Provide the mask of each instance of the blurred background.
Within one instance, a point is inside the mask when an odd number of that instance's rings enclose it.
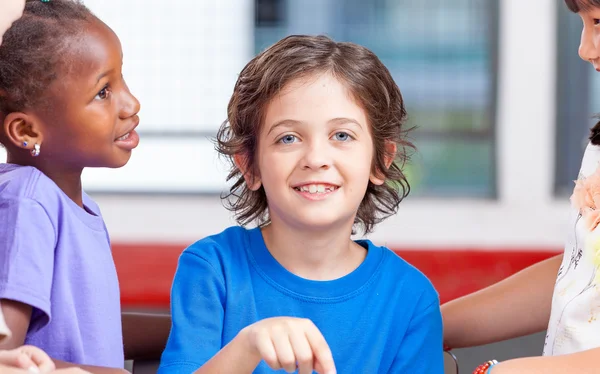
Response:
[[[118,170],[87,170],[84,185],[101,207],[111,236],[122,289],[122,300],[126,309],[167,310],[170,284],[180,252],[192,242],[235,223],[221,204],[219,194],[226,189],[226,164],[217,158],[211,140],[226,115],[226,106],[239,70],[257,53],[288,34],[326,34],[338,41],[353,41],[372,49],[390,70],[404,95],[411,123],[418,128],[411,134],[418,150],[407,169],[413,190],[396,215],[382,223],[370,238],[393,249],[431,278],[443,302],[493,283],[533,263],[562,251],[569,208],[568,200],[595,113],[600,111],[600,76],[577,56],[581,22],[577,15],[570,14],[561,0],[298,0],[122,0],[117,4],[100,0],[83,1],[120,36],[123,45],[125,79],[142,104],[140,134],[143,140],[127,166]],[[469,371],[481,361],[542,353],[542,335],[506,343],[457,352],[462,367]]]

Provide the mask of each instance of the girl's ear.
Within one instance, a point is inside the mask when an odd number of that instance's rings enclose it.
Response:
[[[233,157],[235,165],[241,172],[249,189],[253,191],[257,191],[261,186],[261,181],[259,176],[255,174],[252,170],[249,170],[248,159],[246,155],[242,154],[235,154]]]
[[[391,141],[385,141],[385,149],[384,162],[386,169],[389,169],[396,157],[397,147],[396,143]],[[371,173],[370,180],[372,184],[378,185],[382,185],[385,181],[385,177],[381,171],[382,170],[377,170],[373,173]]]
[[[2,123],[4,132],[8,141],[17,148],[32,150],[35,144],[41,145],[43,141],[43,136],[41,126],[34,116],[20,112],[14,112],[7,114]]]

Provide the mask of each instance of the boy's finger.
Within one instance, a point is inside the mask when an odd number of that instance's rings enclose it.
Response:
[[[313,352],[304,332],[303,330],[299,333],[294,333],[290,334],[289,339],[293,349],[298,370],[298,374],[312,374],[314,369],[314,359]]]
[[[322,365],[321,365],[317,362],[315,362],[314,371],[319,374],[336,374],[336,370],[334,369],[328,371],[324,369]]]
[[[257,334],[256,341],[255,345],[262,358],[267,364],[270,367],[274,370],[278,370],[282,368],[280,364],[271,338],[268,333],[262,331]]]
[[[312,323],[306,331],[306,337],[311,347],[315,361],[315,370],[320,374],[335,374],[336,370],[333,358],[332,353],[324,337],[315,325]]]
[[[276,330],[272,332],[271,337],[275,351],[277,355],[277,359],[280,364],[282,369],[289,373],[295,372],[297,367],[295,353],[293,349],[287,332],[283,330]]]

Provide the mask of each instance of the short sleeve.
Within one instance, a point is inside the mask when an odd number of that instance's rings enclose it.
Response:
[[[433,374],[443,373],[443,353],[442,320],[439,302],[436,294],[435,299],[422,297],[411,321],[401,346],[397,353],[389,373],[398,373]]]
[[[54,251],[56,244],[56,231],[45,209],[35,200],[17,197],[0,199],[0,256],[0,299],[9,299],[30,305],[33,309],[30,331],[35,331],[45,326],[51,318],[50,299],[52,284],[54,264]]]
[[[159,374],[188,374],[196,370],[218,353],[222,346],[222,338],[226,293],[222,274],[207,260],[195,253],[186,250],[180,257],[172,288],[171,299],[171,307],[172,327],[167,344],[162,356]]]

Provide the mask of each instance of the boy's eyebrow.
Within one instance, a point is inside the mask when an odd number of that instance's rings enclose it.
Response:
[[[288,126],[302,124],[302,122],[300,121],[288,119],[287,119],[276,122],[274,125],[273,124],[270,128],[267,134],[268,135],[276,128],[280,126]]]
[[[99,81],[104,77],[110,74],[114,71],[114,69],[110,69],[110,70],[104,72],[98,75],[96,83],[97,85]]]
[[[360,122],[356,120],[351,118],[339,117],[340,118],[335,118],[328,121],[328,124],[338,125],[342,124],[351,123],[355,124],[362,129],[363,127]],[[301,125],[304,122],[300,121],[288,119],[277,121],[274,125],[272,125],[267,134],[267,135],[271,133],[276,127],[283,126]]]
[[[342,124],[353,123],[357,125],[362,129],[363,127],[361,123],[355,119],[349,118],[339,117],[341,118],[334,118],[327,122],[330,124],[335,124],[339,125]]]

